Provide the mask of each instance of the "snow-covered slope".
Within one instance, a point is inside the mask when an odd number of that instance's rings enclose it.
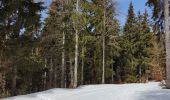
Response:
[[[2,100],[170,100],[170,90],[162,89],[161,88],[157,82],[151,82],[153,83],[141,84],[132,84],[114,85],[89,85],[80,87],[76,89],[53,89],[42,92],[26,95],[13,97],[5,99]]]

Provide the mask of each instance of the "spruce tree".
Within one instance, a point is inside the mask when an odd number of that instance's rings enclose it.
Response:
[[[138,50],[136,52],[136,57],[138,60],[137,73],[139,74],[137,74],[139,78],[139,79],[141,83],[141,77],[145,75],[146,75],[146,71],[149,70],[149,65],[151,58],[151,49],[152,45],[151,41],[153,37],[153,35],[150,31],[150,27],[148,19],[148,14],[146,10],[145,10],[144,14],[142,16],[138,16],[137,19],[138,19],[137,23],[138,21],[138,26],[140,26],[140,30],[138,27],[138,32],[139,36],[137,37],[139,37],[137,42],[136,42],[135,46]]]
[[[145,12],[143,16],[139,11],[137,16],[135,16],[133,9],[133,7],[132,2],[131,2],[129,7],[127,19],[126,23],[124,27],[124,31],[123,35],[124,41],[124,45],[123,47],[125,50],[124,54],[125,58],[126,59],[124,64],[125,68],[124,75],[125,81],[130,82],[134,82],[141,81],[142,74],[143,75],[145,75],[146,70],[148,70],[148,68],[149,60],[151,56],[150,50],[152,45],[151,44],[152,35],[150,31],[148,19],[148,15],[146,11]]]
[[[125,71],[125,75],[126,73],[125,77],[128,81],[129,80],[132,78],[136,78],[132,76],[134,76],[133,73],[135,70],[135,62],[136,64],[134,56],[135,49],[134,47],[135,39],[137,34],[136,33],[136,18],[134,13],[134,9],[133,6],[132,1],[131,1],[129,6],[127,18],[124,28],[123,32],[125,40],[125,48],[123,49],[127,49],[125,51],[125,56],[128,58],[126,58],[127,60],[125,66],[126,66]]]

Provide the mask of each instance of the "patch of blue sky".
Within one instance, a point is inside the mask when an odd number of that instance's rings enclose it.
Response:
[[[115,0],[117,3],[118,4],[117,7],[118,16],[117,17],[119,21],[121,26],[123,26],[126,21],[127,14],[128,12],[128,8],[131,1],[133,2],[134,10],[135,14],[136,12],[136,15],[139,10],[142,14],[145,10],[145,8],[148,12],[150,17],[151,15],[151,11],[146,5],[147,0]]]
[[[128,12],[129,3],[132,1],[134,6],[134,10],[136,14],[137,12],[140,11],[141,11],[142,14],[145,10],[146,9],[147,9],[150,16],[150,12],[151,12],[149,8],[145,6],[147,1],[148,0],[113,0],[117,2],[117,11],[118,15],[117,18],[119,21],[121,26],[123,26],[126,21],[127,12]],[[47,11],[48,13],[48,9],[46,9],[46,10],[42,12],[42,20],[43,20],[48,16]],[[49,5],[51,4],[52,0],[40,0],[45,2],[45,6],[48,8]]]

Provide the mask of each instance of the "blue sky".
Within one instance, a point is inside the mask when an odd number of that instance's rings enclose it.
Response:
[[[123,26],[126,20],[127,12],[129,5],[129,4],[131,0],[115,0],[117,3],[117,11],[119,15],[116,17],[119,19],[121,26]],[[145,5],[145,4],[147,0],[132,0],[134,7],[135,13],[136,13],[140,10],[142,12],[144,12],[145,8],[148,9]],[[43,0],[41,1],[45,1],[45,6],[47,6],[47,8],[50,4],[52,0]],[[46,12],[48,11],[46,11],[42,12],[42,14],[43,18],[47,17],[47,16]]]
[[[131,0],[116,0],[116,1],[118,5],[117,6],[117,10],[118,14],[119,14],[117,18],[119,19],[121,26],[123,26],[126,20],[126,18],[128,10],[129,4]],[[139,10],[143,13],[145,10],[146,8],[148,10],[149,15],[151,14],[149,12],[151,12],[149,8],[145,6],[146,2],[148,1],[146,0],[132,0],[134,8],[135,13],[137,13]]]
[[[51,4],[52,0],[40,0],[45,2],[45,5],[47,8],[46,10],[42,12],[42,15],[43,19],[47,17],[48,15],[47,14],[47,10],[49,5]]]

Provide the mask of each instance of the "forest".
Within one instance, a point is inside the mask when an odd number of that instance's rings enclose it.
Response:
[[[128,7],[125,25],[121,27],[120,22],[117,17],[119,14],[117,6],[117,0],[53,0],[49,7],[46,7],[43,0],[0,0],[0,98],[33,93],[54,88],[77,88],[78,86],[92,84],[115,84],[138,83],[145,83],[151,80],[161,81],[162,80],[167,80],[167,88],[170,88],[170,42],[169,23],[168,19],[169,15],[169,9],[168,0],[147,0],[146,6],[150,8],[152,12],[152,16],[149,16],[148,11],[135,13],[133,2],[131,1]],[[42,13],[44,10],[48,10],[48,16],[42,21]]]

